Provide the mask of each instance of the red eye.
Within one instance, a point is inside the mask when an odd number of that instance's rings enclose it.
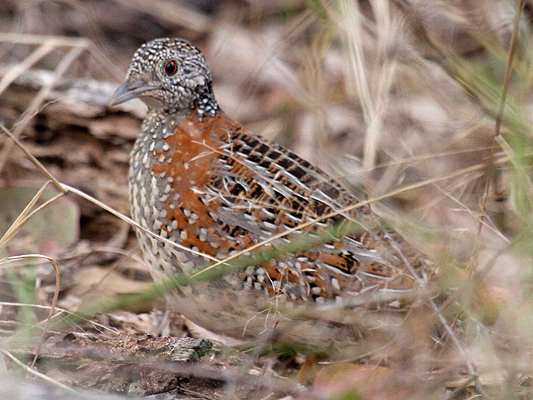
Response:
[[[177,72],[178,68],[177,63],[174,61],[170,61],[166,63],[164,68],[167,75],[173,75]]]

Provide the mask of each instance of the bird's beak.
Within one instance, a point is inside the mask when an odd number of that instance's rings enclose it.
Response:
[[[141,80],[135,80],[131,81],[128,78],[124,83],[119,86],[111,98],[109,105],[114,106],[125,102],[132,99],[141,97],[144,93],[150,90],[156,89],[158,87],[149,85],[145,81]]]

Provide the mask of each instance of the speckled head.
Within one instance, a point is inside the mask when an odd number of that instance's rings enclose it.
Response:
[[[144,44],[135,52],[124,82],[114,94],[111,100],[111,105],[119,104],[134,98],[139,98],[145,102],[148,107],[171,113],[195,109],[200,116],[216,112],[218,107],[212,91],[212,79],[203,54],[193,45],[182,39],[161,38],[153,40]]]

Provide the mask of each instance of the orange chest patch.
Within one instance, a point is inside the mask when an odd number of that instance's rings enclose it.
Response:
[[[207,203],[205,192],[214,174],[217,174],[217,164],[224,146],[230,145],[228,140],[230,132],[234,129],[234,125],[222,115],[199,119],[192,113],[177,122],[169,136],[165,138],[164,145],[153,153],[154,163],[151,168],[155,176],[166,181],[165,216],[163,222],[163,229],[170,235],[170,227],[177,233],[179,241],[184,245],[213,255],[218,252],[219,244],[214,243],[212,238],[217,236],[214,231],[217,225],[208,212],[218,209],[218,200],[213,198]]]
[[[163,149],[155,152],[153,157],[158,161],[152,167],[153,173],[166,178],[173,192],[177,193],[182,202],[187,206],[189,196],[195,195],[190,190],[194,188],[202,189],[209,181],[214,160],[219,156],[220,149],[224,144],[221,140],[221,133],[212,116],[201,121],[191,115],[180,120],[173,129],[173,133],[166,138]]]

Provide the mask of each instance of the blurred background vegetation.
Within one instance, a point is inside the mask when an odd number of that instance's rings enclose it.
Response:
[[[532,40],[533,2],[512,0],[222,0],[86,0],[38,1],[0,0],[0,121],[59,181],[81,190],[122,213],[128,214],[127,181],[128,156],[145,111],[141,103],[126,104],[117,110],[106,107],[110,96],[123,78],[136,47],[155,37],[177,36],[190,40],[203,51],[212,70],[218,102],[228,114],[255,132],[284,145],[335,176],[362,197],[389,196],[372,207],[415,244],[440,270],[440,285],[450,293],[448,304],[462,316],[458,334],[464,351],[437,355],[420,350],[417,332],[427,329],[421,320],[395,344],[405,359],[401,368],[370,373],[350,366],[323,376],[305,396],[349,398],[530,398],[533,305],[531,288],[533,244],[532,137]],[[87,200],[70,195],[55,202],[1,243],[0,257],[40,253],[58,261],[62,286],[57,293],[55,273],[49,261],[4,258],[1,262],[0,331],[6,339],[26,337],[24,330],[46,319],[48,310],[31,312],[12,303],[50,304],[56,290],[59,306],[70,311],[93,299],[112,299],[147,288],[150,279],[130,226]],[[0,234],[5,233],[47,178],[4,134],[0,136]],[[151,311],[157,300],[100,318],[99,322],[126,332],[157,333],[158,313]],[[187,335],[184,325],[176,324],[166,334]],[[58,193],[49,185],[39,203]],[[368,376],[377,377],[377,383],[365,386]],[[285,363],[283,371],[290,377],[292,369]],[[372,365],[387,365],[385,357]]]

